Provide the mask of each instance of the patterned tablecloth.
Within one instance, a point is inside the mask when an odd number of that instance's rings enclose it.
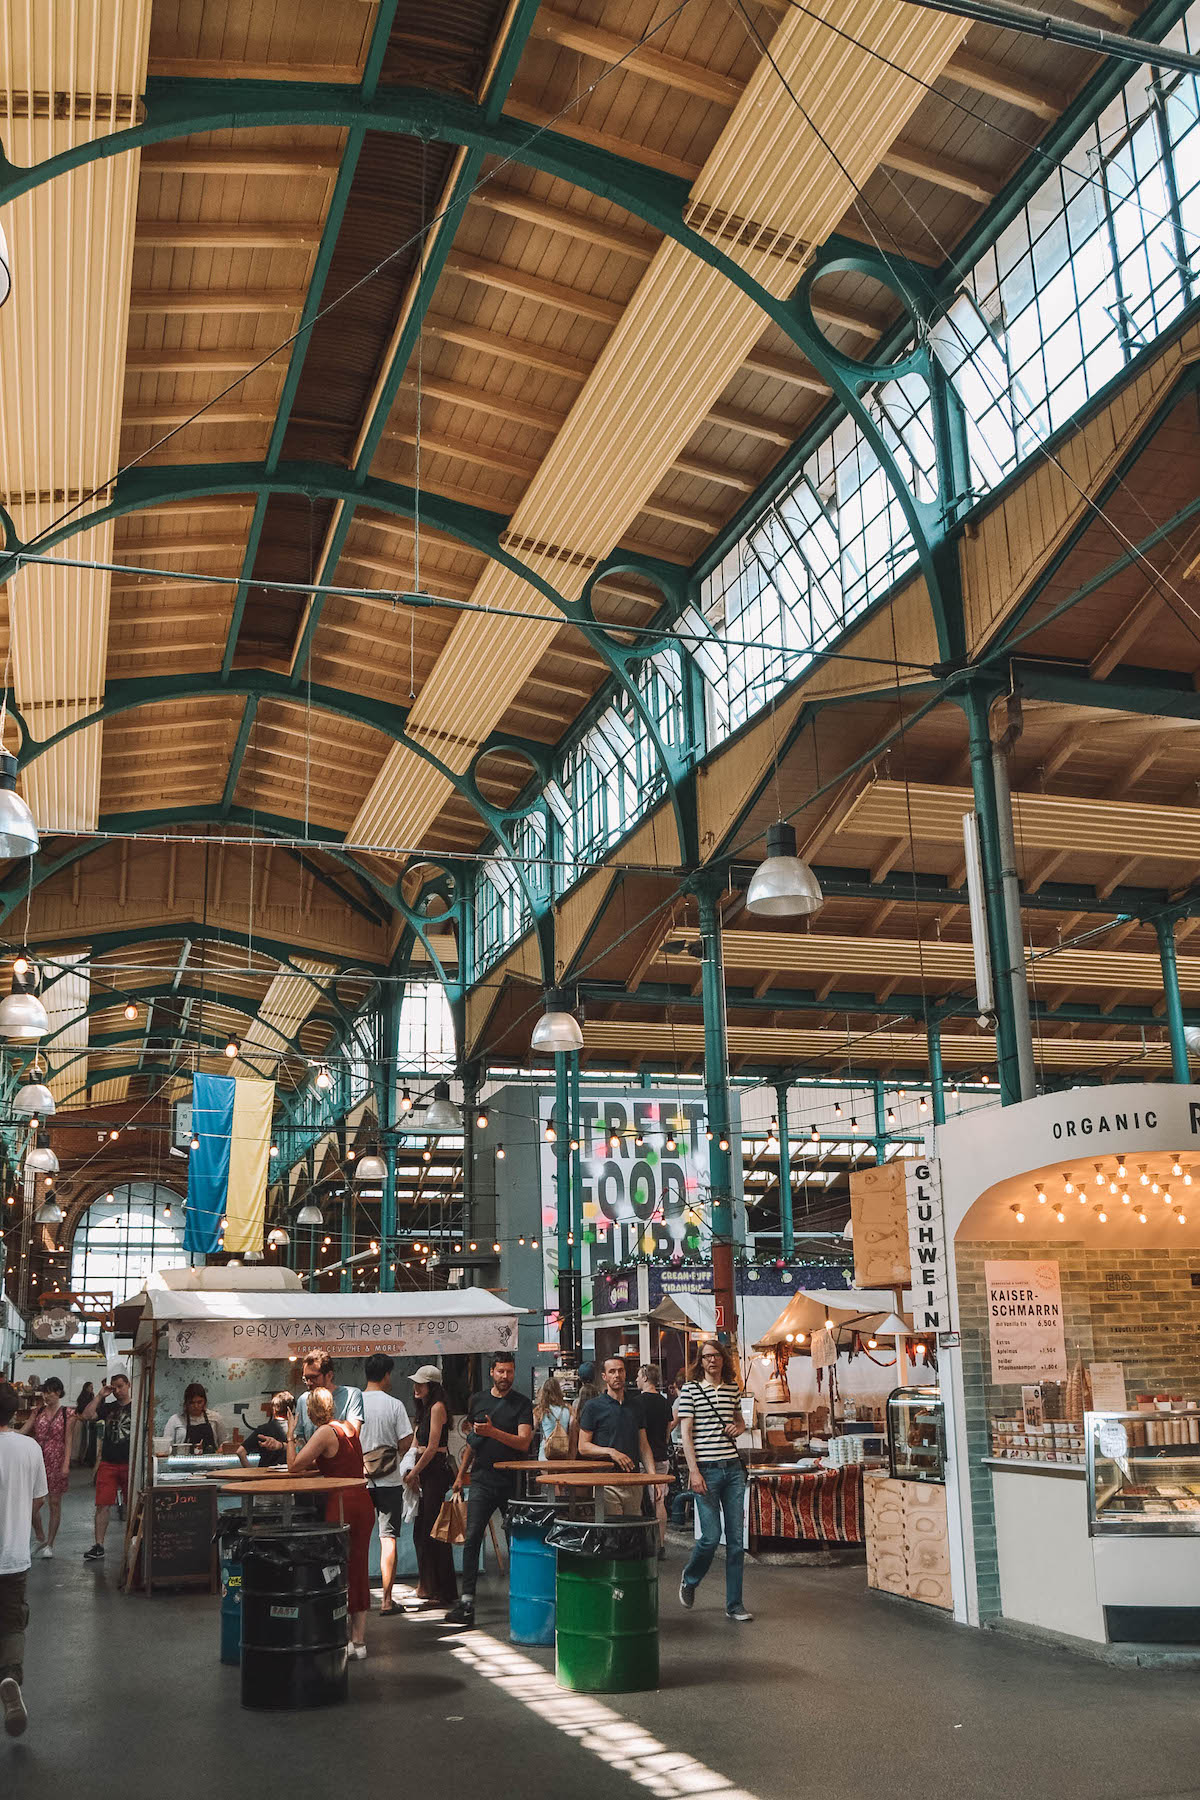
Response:
[[[754,1472],[750,1486],[749,1509],[749,1539],[767,1538],[857,1544],[864,1542],[863,1515],[863,1471],[860,1465],[807,1472]]]

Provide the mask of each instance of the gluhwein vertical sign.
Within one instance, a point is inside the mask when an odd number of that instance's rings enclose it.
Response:
[[[952,1328],[940,1170],[937,1161],[907,1158],[903,1163],[909,1232],[914,1331],[918,1333],[946,1331]]]

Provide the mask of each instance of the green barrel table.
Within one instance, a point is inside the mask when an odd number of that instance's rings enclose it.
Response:
[[[631,1520],[594,1523],[564,1519],[551,1526],[546,1541],[557,1549],[556,1612],[556,1681],[571,1691],[597,1693],[629,1693],[657,1689],[659,1677],[657,1527],[655,1520]]]

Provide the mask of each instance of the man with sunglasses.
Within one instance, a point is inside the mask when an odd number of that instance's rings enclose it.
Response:
[[[94,1545],[84,1555],[84,1560],[99,1561],[105,1556],[105,1538],[112,1508],[119,1501],[127,1501],[130,1445],[132,1418],[131,1383],[124,1369],[115,1369],[80,1415],[83,1421],[98,1418],[102,1428],[99,1463],[97,1467],[95,1489]]]
[[[307,1440],[315,1430],[308,1418],[307,1395],[318,1388],[329,1389],[333,1395],[334,1419],[345,1423],[357,1433],[361,1433],[364,1420],[363,1392],[360,1388],[335,1384],[333,1377],[334,1364],[329,1355],[323,1352],[314,1352],[305,1357],[302,1367],[304,1390],[297,1398],[296,1409],[295,1439],[298,1445]]]

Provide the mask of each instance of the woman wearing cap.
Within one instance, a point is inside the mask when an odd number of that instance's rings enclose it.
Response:
[[[412,1526],[418,1566],[416,1605],[405,1610],[419,1611],[453,1607],[458,1599],[452,1547],[432,1537],[432,1529],[454,1475],[447,1449],[450,1420],[450,1409],[439,1368],[425,1364],[411,1376],[417,1408],[415,1442],[420,1454],[413,1468],[405,1477],[406,1486],[418,1497],[418,1512]]]

